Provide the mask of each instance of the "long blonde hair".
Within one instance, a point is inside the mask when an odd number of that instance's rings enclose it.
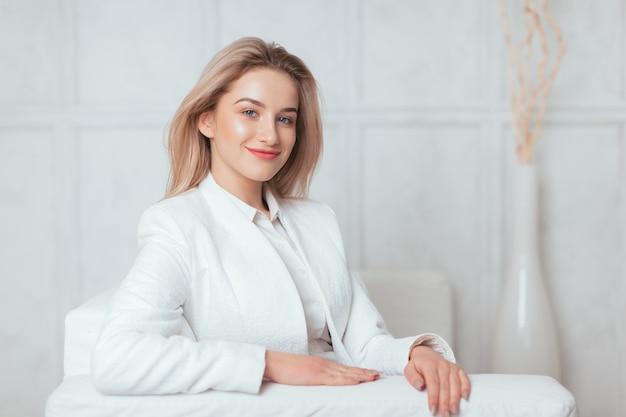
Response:
[[[198,131],[197,124],[199,116],[204,112],[214,110],[221,96],[228,91],[229,86],[249,70],[261,68],[268,68],[282,71],[294,79],[299,95],[299,105],[296,123],[296,142],[288,160],[280,170],[268,183],[272,190],[281,197],[305,197],[308,193],[309,186],[322,151],[323,137],[320,107],[317,84],[311,72],[301,59],[288,52],[278,44],[249,37],[237,40],[219,52],[204,69],[198,82],[181,103],[170,124],[167,144],[170,161],[170,171],[165,198],[176,196],[198,185],[207,175],[210,170],[210,144],[208,139]]]

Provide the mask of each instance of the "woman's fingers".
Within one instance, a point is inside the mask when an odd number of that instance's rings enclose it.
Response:
[[[471,391],[471,386],[469,378],[467,374],[464,370],[465,369],[460,368],[459,375],[461,386],[461,395],[466,401],[470,399],[469,398]]]
[[[420,373],[419,374],[412,362],[409,362],[406,366],[404,370],[405,376],[411,385],[417,389],[417,390],[422,391],[425,387],[425,383],[424,379]]]
[[[320,380],[319,381],[320,385],[354,385],[363,382],[368,382],[373,381],[379,378],[380,374],[378,371],[362,368],[353,367],[341,365],[334,362],[319,358],[315,359],[321,359],[323,367],[327,367],[319,373]]]
[[[329,375],[320,385],[331,385],[335,386],[340,385],[357,385],[363,382],[369,382],[363,378],[358,376],[354,376],[342,375],[334,374],[336,375]]]
[[[437,361],[432,359],[427,359],[417,362],[411,359],[405,368],[405,375],[413,387],[419,390],[427,389],[428,406],[432,415],[436,415],[440,407],[440,396],[441,392],[440,385],[440,379],[438,365]]]
[[[354,380],[360,382],[365,382],[372,381],[380,377],[380,372],[373,370],[362,368],[353,367],[341,365],[338,370],[334,370],[335,374],[330,373],[334,376],[342,377]],[[328,362],[332,365],[340,365],[331,361],[330,361]]]
[[[376,371],[367,369],[348,366],[344,365],[318,357],[280,352],[272,351],[266,351],[266,364],[265,377],[275,382],[291,385],[354,385],[359,383],[372,381],[379,378],[380,373]]]
[[[424,366],[424,375],[428,398],[429,409],[432,415],[437,415],[438,411],[442,409],[441,404],[441,384],[439,372],[437,364],[435,361],[429,361]]]
[[[461,395],[461,390],[462,390],[460,378],[460,372],[463,370],[460,368],[458,369],[451,369],[449,376],[449,411],[453,414],[458,414]]]
[[[446,360],[435,351],[427,347],[420,346],[414,349],[405,370],[405,376],[410,383],[418,389],[423,388],[419,385],[423,382],[427,390],[429,409],[433,416],[438,414],[445,417],[458,413],[460,406],[460,398],[468,399],[471,387],[468,376],[461,367]]]

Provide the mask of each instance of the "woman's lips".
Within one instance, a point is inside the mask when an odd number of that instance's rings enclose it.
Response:
[[[271,160],[277,158],[281,151],[250,148],[246,148],[247,150],[255,156],[261,159],[267,160]]]

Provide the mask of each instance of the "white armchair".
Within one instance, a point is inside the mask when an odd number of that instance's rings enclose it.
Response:
[[[402,376],[385,376],[376,382],[344,387],[298,387],[265,382],[259,395],[230,392],[209,391],[194,395],[146,396],[105,396],[95,391],[90,380],[91,351],[96,339],[113,289],[94,297],[66,315],[64,363],[64,380],[49,398],[46,407],[46,417],[137,417],[286,416],[340,416],[357,415],[361,417],[429,416],[426,394],[411,388]],[[360,271],[371,297],[381,312],[391,332],[398,337],[430,331],[437,333],[453,344],[453,308],[451,288],[444,276],[438,273],[421,271]],[[475,374],[470,376],[472,383],[472,393],[469,401],[462,401],[459,416],[464,417],[530,416],[535,417],[577,417],[576,403],[570,392],[551,377],[532,375]]]

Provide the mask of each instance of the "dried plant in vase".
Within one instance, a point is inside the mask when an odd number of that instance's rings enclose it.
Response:
[[[505,0],[499,0],[503,29],[508,52],[507,75],[511,98],[512,127],[516,148],[517,164],[531,165],[533,147],[540,135],[543,117],[546,107],[546,101],[563,58],[565,51],[561,30],[554,20],[549,10],[549,0],[545,0],[541,9],[538,0],[523,0],[523,21],[524,31],[522,39],[517,46],[513,42],[505,4]],[[553,31],[558,47],[558,53],[550,69],[549,64],[548,34],[543,19]],[[536,65],[536,80],[531,71],[534,55],[535,39],[537,35],[539,40],[541,53],[540,60]]]
[[[498,373],[523,373],[549,375],[559,380],[561,372],[558,337],[551,304],[542,273],[539,248],[537,177],[535,168],[532,163],[533,148],[538,139],[546,106],[546,101],[564,54],[564,47],[561,32],[548,10],[549,1],[545,0],[540,10],[538,0],[524,0],[522,13],[524,29],[524,38],[516,47],[513,43],[503,0],[499,0],[506,42],[509,54],[507,72],[510,86],[513,135],[515,140],[517,161],[515,172],[513,218],[510,241],[505,251],[508,258],[508,266],[496,316],[491,357],[491,371]],[[559,51],[553,65],[548,69],[549,55],[546,28],[542,22],[542,16],[556,34]],[[537,40],[536,36],[541,46],[541,58],[533,57],[533,47]],[[538,59],[536,75],[532,72],[533,58]]]

